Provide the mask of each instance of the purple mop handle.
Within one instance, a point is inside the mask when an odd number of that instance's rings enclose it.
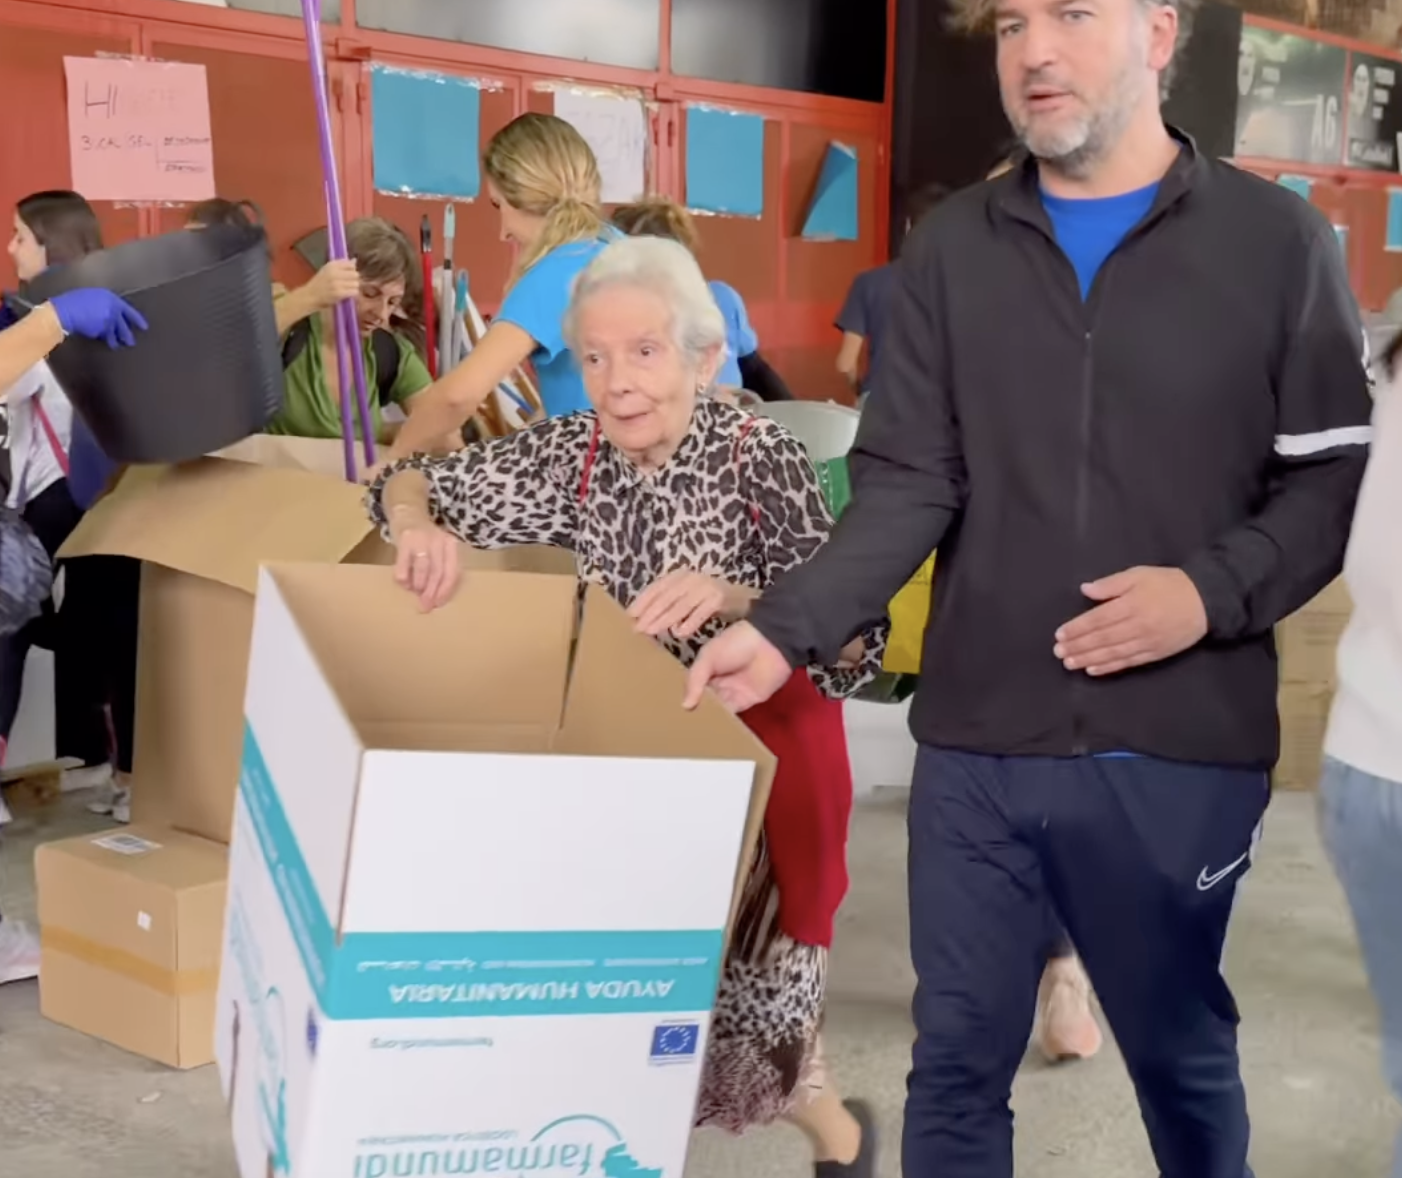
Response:
[[[344,465],[347,481],[354,482],[356,478],[356,463],[352,412],[352,382],[354,375],[349,356],[352,350],[353,335],[347,332],[343,311],[347,304],[342,302],[336,304],[332,310],[341,419]],[[325,192],[328,225],[337,220],[337,213],[331,203],[331,195],[329,189]]]
[[[342,203],[331,131],[327,81],[320,25],[320,0],[302,0],[302,11],[319,131],[319,137],[328,212],[328,254],[331,259],[344,260],[348,257]],[[374,436],[362,356],[352,303],[348,300],[336,307],[335,316],[338,369],[342,376],[340,391],[347,479],[355,482],[354,433],[350,395],[344,376],[348,368],[354,372],[356,393],[367,467],[375,462]],[[345,362],[348,353],[352,363]]]

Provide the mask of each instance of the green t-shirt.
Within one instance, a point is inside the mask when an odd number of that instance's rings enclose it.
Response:
[[[325,376],[323,361],[321,315],[309,318],[310,337],[284,372],[285,392],[283,407],[266,427],[266,433],[311,438],[341,438],[342,432],[339,398],[332,395]],[[398,334],[393,334],[400,354],[397,377],[389,393],[391,402],[401,407],[431,384],[433,379],[410,341]],[[382,424],[382,407],[379,402],[376,361],[371,338],[362,339],[367,391],[375,431],[378,437]],[[357,414],[355,425],[356,437],[361,436]]]

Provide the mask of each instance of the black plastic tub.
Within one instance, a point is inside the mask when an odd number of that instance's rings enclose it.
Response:
[[[24,289],[24,298],[36,304],[68,290],[100,286],[119,294],[143,315],[150,328],[138,334],[135,347],[111,349],[104,343],[71,336],[50,355],[49,364],[108,457],[119,463],[172,463],[193,459],[260,432],[282,405],[283,373],[273,304],[268,246],[263,230],[215,226],[129,242],[42,273]]]

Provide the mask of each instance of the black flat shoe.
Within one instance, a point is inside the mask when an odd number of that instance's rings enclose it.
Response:
[[[878,1136],[873,1111],[866,1102],[858,1100],[844,1101],[844,1106],[858,1122],[861,1132],[861,1139],[858,1156],[853,1162],[846,1164],[833,1161],[816,1162],[814,1168],[815,1178],[875,1178],[878,1146]]]

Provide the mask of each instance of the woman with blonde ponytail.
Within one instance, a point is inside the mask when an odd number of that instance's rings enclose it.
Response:
[[[616,234],[602,216],[600,170],[590,146],[570,123],[552,115],[528,113],[512,121],[491,139],[483,159],[487,193],[501,220],[501,237],[517,248],[505,300],[483,339],[465,360],[416,399],[414,414],[402,429],[389,456],[391,460],[433,449],[472,417],[498,384],[529,359],[533,365],[546,415],[555,418],[590,407],[577,364],[563,337],[563,321],[575,278]]]

